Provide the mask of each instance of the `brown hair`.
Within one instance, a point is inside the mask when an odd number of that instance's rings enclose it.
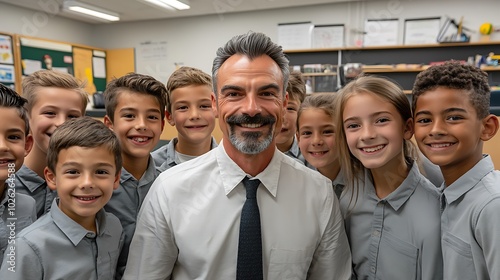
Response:
[[[76,146],[78,147],[93,148],[104,146],[113,154],[115,160],[116,170],[116,176],[122,168],[122,161],[120,145],[116,135],[100,121],[87,116],[78,118],[72,119],[65,122],[55,130],[49,141],[49,146],[47,154],[47,166],[55,174],[59,154],[61,150],[70,148]]]
[[[166,86],[167,88],[167,97],[166,108],[167,112],[172,113],[171,108],[171,95],[174,90],[180,88],[191,86],[200,86],[207,85],[212,91],[212,80],[210,75],[206,73],[199,69],[191,67],[183,66],[176,70],[169,78]]]
[[[287,89],[287,91],[289,95],[289,99],[299,101],[300,103],[304,102],[304,100],[306,96],[306,87],[305,82],[302,76],[302,73],[298,71],[292,71],[290,74]]]
[[[65,89],[73,91],[80,95],[82,103],[82,114],[84,114],[88,101],[88,95],[84,88],[86,84],[79,81],[74,77],[69,74],[63,72],[51,70],[44,70],[35,71],[34,73],[23,78],[22,85],[22,94],[27,100],[26,108],[29,114],[37,101],[37,89],[40,87],[52,87]]]
[[[470,102],[476,111],[478,118],[482,119],[489,114],[490,100],[490,88],[488,80],[488,74],[477,67],[459,63],[461,62],[450,60],[441,65],[433,66],[418,74],[412,90],[413,95],[412,108],[415,111],[417,101],[420,95],[440,87],[461,90],[468,92]]]
[[[19,95],[15,91],[4,85],[0,83],[0,108],[12,108],[16,109],[20,118],[24,121],[25,125],[24,130],[25,128],[25,137],[29,134],[30,127],[29,126],[29,121],[27,111],[25,107],[27,100]]]
[[[123,90],[128,90],[134,93],[154,96],[159,103],[159,107],[161,114],[161,118],[164,119],[165,115],[166,93],[166,89],[163,83],[160,82],[151,76],[135,73],[129,73],[119,78],[116,78],[109,82],[104,93],[104,96],[106,113],[112,122],[114,121],[114,115],[118,102],[119,96]]]
[[[300,117],[304,110],[313,108],[322,110],[326,114],[331,117],[333,123],[333,121],[335,116],[334,112],[335,108],[335,102],[336,94],[328,93],[316,93],[306,96],[304,100],[299,108],[297,115],[297,130],[299,127],[299,123]]]

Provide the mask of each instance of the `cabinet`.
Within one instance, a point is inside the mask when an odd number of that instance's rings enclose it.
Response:
[[[467,61],[468,57],[479,55],[486,56],[491,52],[496,54],[500,54],[500,42],[479,42],[475,43],[453,43],[418,45],[390,46],[364,47],[349,47],[334,49],[319,49],[297,50],[285,51],[290,61],[290,65],[301,65],[311,63],[325,63],[337,65],[342,65],[348,63],[361,63],[369,67],[364,68],[363,72],[386,77],[400,84],[407,93],[411,91],[416,75],[432,62],[446,61],[451,59]],[[495,86],[500,85],[500,66],[494,67],[485,67],[484,70],[489,73],[490,85]],[[395,67],[403,64],[412,65],[413,69],[407,69],[403,67]]]

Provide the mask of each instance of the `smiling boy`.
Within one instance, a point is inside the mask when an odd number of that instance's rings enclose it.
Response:
[[[30,197],[26,195],[15,193],[14,182],[15,181],[14,174],[22,165],[25,157],[29,152],[34,141],[29,133],[29,124],[26,110],[24,107],[26,100],[9,88],[0,83],[0,118],[2,121],[0,124],[0,267],[3,263],[2,258],[7,247],[11,256],[13,251],[11,235],[12,237],[12,232],[18,233],[36,220],[36,212],[35,201]],[[6,258],[6,265],[8,265]]]
[[[176,128],[178,136],[173,138],[168,144],[151,153],[154,159],[159,172],[163,172],[171,167],[199,156],[218,146],[211,134],[215,127],[215,110],[212,105],[212,101],[215,99],[212,89],[212,80],[209,75],[198,69],[191,67],[181,67],[172,74],[167,83],[167,92],[166,115],[168,123]]]
[[[440,167],[444,178],[441,199],[441,238],[444,266],[444,279],[500,279],[500,250],[498,214],[500,210],[500,172],[495,170],[491,157],[483,154],[483,142],[491,139],[498,131],[499,125],[497,117],[489,113],[490,91],[487,74],[476,67],[451,61],[439,66],[429,68],[418,75],[413,88],[413,108],[415,124],[415,139],[420,149],[429,160]]]
[[[48,188],[44,178],[44,169],[46,166],[46,161],[48,145],[51,136],[55,129],[69,119],[80,117],[84,115],[88,100],[88,95],[85,91],[83,85],[72,76],[63,72],[48,70],[41,70],[23,78],[22,86],[23,88],[23,95],[27,100],[26,106],[28,113],[31,132],[34,142],[32,150],[26,157],[24,164],[16,174],[15,181],[16,191],[31,196],[36,200],[37,213],[38,218],[49,211],[56,193]]]
[[[124,230],[125,238],[123,249],[118,262],[117,275],[120,279],[125,267],[128,255],[128,248],[135,230],[137,215],[144,199],[157,175],[155,164],[150,154],[158,142],[163,129],[164,123],[166,95],[166,88],[162,83],[150,76],[134,73],[130,73],[124,76],[111,81],[107,86],[104,93],[106,112],[104,122],[118,137],[122,150],[123,166],[120,179],[120,187],[114,191],[112,196],[105,209],[119,218]]]
[[[51,211],[39,219],[16,236],[16,267],[14,271],[3,265],[0,271],[0,278],[13,280],[20,279],[113,279],[118,257],[123,242],[122,228],[118,219],[114,215],[104,212],[103,207],[119,184],[121,161],[120,146],[115,135],[99,121],[88,117],[83,117],[66,122],[56,129],[50,140],[45,171],[45,177],[50,189],[57,191],[58,198],[53,201]]]

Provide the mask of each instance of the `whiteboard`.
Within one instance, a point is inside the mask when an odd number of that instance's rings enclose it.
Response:
[[[437,39],[440,29],[440,16],[435,18],[408,19],[405,20],[404,43],[405,45],[412,44],[429,44],[436,43]]]
[[[365,21],[365,32],[363,46],[377,46],[398,45],[398,35],[399,19],[385,19],[377,20],[369,19]]]
[[[165,83],[167,82],[169,75],[167,49],[167,43],[164,41],[148,41],[139,43],[136,49],[136,72],[142,74],[149,75],[162,82]]]
[[[315,25],[313,31],[313,35],[312,48],[339,48],[344,46],[344,31],[345,29],[343,24],[339,24],[337,25]]]
[[[312,45],[312,32],[314,25],[310,22],[302,22],[298,23],[282,23],[278,24],[278,44],[281,45],[284,50],[303,49],[310,49]]]

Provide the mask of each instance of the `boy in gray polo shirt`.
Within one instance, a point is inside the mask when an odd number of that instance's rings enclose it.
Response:
[[[104,122],[118,137],[122,150],[123,166],[120,179],[120,187],[114,191],[112,197],[105,207],[106,211],[112,213],[118,217],[123,227],[125,238],[123,249],[119,258],[116,277],[120,279],[125,267],[128,255],[128,248],[135,230],[137,215],[144,199],[157,175],[156,167],[150,153],[159,141],[164,125],[166,94],[166,88],[161,82],[150,76],[134,73],[129,74],[113,80],[108,84],[104,93],[106,112]]]
[[[51,211],[23,230],[15,239],[15,251],[16,255],[15,266],[3,265],[0,270],[0,279],[14,280],[19,279],[87,279],[113,279],[119,253],[123,244],[122,228],[118,219],[114,215],[104,212],[103,207],[119,184],[121,162],[120,147],[116,136],[99,121],[88,117],[83,117],[67,121],[56,130],[50,139],[47,157],[47,166],[44,173],[49,188],[57,191],[58,197],[53,202]]]
[[[489,114],[490,90],[487,74],[476,67],[450,61],[443,65],[431,67],[418,75],[413,88],[413,107],[415,126],[415,139],[421,151],[435,164],[440,166],[444,179],[441,197],[441,237],[444,265],[444,279],[500,279],[500,246],[498,214],[500,213],[500,172],[495,170],[491,157],[482,154],[483,142],[493,138],[499,127],[499,122],[496,116]]]
[[[215,140],[211,135],[215,127],[215,112],[212,103],[215,99],[212,89],[212,79],[208,74],[198,69],[184,66],[178,69],[170,76],[167,85],[166,117],[169,124],[175,127],[179,135],[172,139],[168,144],[161,147],[152,153],[156,165],[159,172],[162,172],[176,165],[199,156],[218,146]]]
[[[16,93],[16,92],[0,83],[0,118],[3,122],[0,122],[0,266],[3,264],[2,259],[5,250],[9,251],[5,260],[6,265],[11,265],[15,264],[15,247],[11,246],[13,237],[24,228],[28,226],[36,220],[36,209],[34,199],[27,195],[16,193],[14,184],[15,178],[14,174],[22,165],[25,157],[29,152],[34,141],[29,133],[29,126],[27,112],[24,106],[27,101]],[[8,261],[12,257],[14,261]]]

